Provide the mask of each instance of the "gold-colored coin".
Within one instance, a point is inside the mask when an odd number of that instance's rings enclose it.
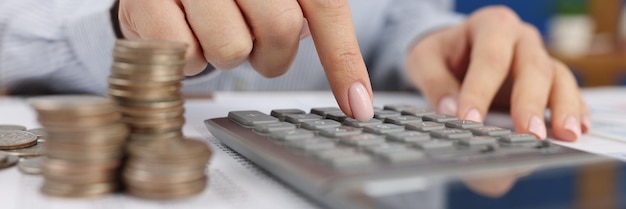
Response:
[[[101,161],[80,162],[76,161],[69,161],[48,157],[44,163],[45,168],[51,171],[62,173],[87,173],[108,172],[117,169],[121,166],[121,162],[116,159],[112,159]]]
[[[39,117],[40,123],[48,129],[57,132],[67,130],[91,128],[97,128],[119,122],[121,120],[122,116],[120,112],[111,113],[99,116],[94,116],[71,118],[51,118]]]
[[[117,183],[105,182],[107,183],[87,184],[82,185],[80,184],[69,184],[61,182],[57,182],[46,180],[43,185],[41,189],[42,193],[50,196],[65,197],[79,197],[81,198],[96,197],[108,194],[114,192],[118,187]]]
[[[36,157],[34,158],[29,158],[21,160],[18,164],[18,168],[21,172],[25,174],[29,174],[38,175],[42,173],[42,167],[41,169],[44,159],[45,161],[45,157]]]
[[[136,76],[144,74],[149,76],[158,75],[178,75],[184,72],[184,65],[147,65],[127,63],[115,62],[112,65],[111,73],[119,75],[125,75]]]
[[[170,100],[164,100],[148,102],[144,101],[140,101],[123,99],[117,99],[117,102],[124,108],[136,108],[155,109],[170,108],[184,105],[181,97],[177,97],[177,98]]]
[[[37,143],[37,136],[31,133],[24,131],[14,130],[4,131],[0,130],[0,149],[4,150],[9,149],[15,149],[27,147],[31,146]]]
[[[115,49],[118,50],[131,51],[135,51],[148,52],[158,54],[176,54],[185,53],[188,46],[186,43],[169,41],[157,40],[117,40],[115,44]]]
[[[34,145],[29,147],[16,149],[4,150],[4,152],[11,155],[15,155],[21,157],[30,157],[43,156],[46,154],[45,147],[45,142],[38,142]]]
[[[17,125],[2,124],[1,126],[0,124],[0,130],[18,130],[25,131],[26,129],[26,127],[25,126]]]
[[[161,161],[165,162],[170,161],[178,161],[181,159],[196,158],[200,157],[211,156],[212,154],[211,150],[205,142],[193,139],[185,139],[181,141],[159,141],[159,143],[138,143],[130,144],[128,148],[130,155],[145,160],[150,159],[150,161]]]
[[[188,198],[196,195],[201,193],[205,189],[207,185],[206,180],[203,182],[193,184],[189,184],[189,187],[173,191],[148,191],[140,189],[133,187],[128,187],[127,189],[128,193],[134,196],[142,198],[151,199],[162,200],[181,199]]]
[[[48,96],[36,97],[29,100],[30,104],[37,110],[40,115],[48,113],[54,115],[72,115],[76,116],[99,115],[109,113],[115,111],[117,108],[115,102],[108,98],[98,96],[84,95],[64,95],[62,96]]]

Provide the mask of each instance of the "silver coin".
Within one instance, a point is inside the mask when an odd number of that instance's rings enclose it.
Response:
[[[6,157],[8,158],[3,162],[0,162],[0,169],[11,167],[15,165],[19,160],[19,157],[10,155]]]
[[[45,142],[38,142],[38,143],[32,146],[24,148],[7,150],[4,150],[4,152],[10,155],[15,155],[21,157],[29,157],[42,156],[46,154],[45,146]]]
[[[14,131],[6,131],[0,130],[0,149],[16,149],[31,146],[37,143],[37,136],[31,133],[24,131],[12,130]]]
[[[18,130],[25,131],[27,127],[19,125],[13,125],[3,124],[1,125],[0,126],[0,130]]]
[[[41,167],[45,159],[45,157],[36,157],[34,158],[30,158],[22,160],[18,163],[18,168],[22,173],[27,174],[34,174],[38,175],[42,173],[42,171]]]
[[[7,158],[8,156],[8,154],[4,153],[6,152],[0,151],[0,163],[4,162]]]
[[[41,128],[37,128],[33,129],[30,129],[26,131],[34,134],[38,137],[41,138],[45,137],[47,133],[46,130],[47,129]]]

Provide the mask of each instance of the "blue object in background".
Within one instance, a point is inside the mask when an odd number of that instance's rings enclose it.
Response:
[[[466,14],[468,14],[482,7],[490,5],[504,5],[509,7],[516,11],[521,18],[525,21],[536,26],[541,32],[544,37],[546,37],[548,29],[548,22],[554,10],[557,0],[518,0],[514,1],[496,0],[455,0],[456,7],[456,11]]]

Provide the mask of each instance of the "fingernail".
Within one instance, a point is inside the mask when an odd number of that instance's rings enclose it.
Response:
[[[529,126],[528,124],[529,130],[530,132],[535,135],[539,138],[541,139],[545,139],[547,136],[547,132],[544,121],[537,116],[532,116],[529,122]]]
[[[439,101],[439,105],[438,109],[439,113],[444,114],[452,115],[456,115],[457,109],[457,102],[455,98],[451,96],[446,96]]]
[[[362,83],[356,81],[349,89],[349,94],[348,96],[351,110],[353,115],[357,120],[361,121],[365,121],[370,120],[373,116],[373,105],[370,97],[368,92]]]
[[[304,22],[300,33],[300,40],[301,40],[308,37],[311,34],[310,31],[308,24],[308,22],[306,18],[304,18]]]
[[[581,125],[576,117],[572,116],[568,116],[565,120],[564,124],[564,128],[569,132],[565,137],[564,139],[570,141],[574,141],[578,139],[580,137],[581,133]]]
[[[592,126],[591,117],[588,115],[584,115],[582,119],[583,131],[585,133],[587,133],[590,129],[591,131]]]
[[[480,113],[477,109],[472,109],[466,114],[465,119],[465,120],[469,120],[478,122],[482,122],[483,121],[482,117]]]

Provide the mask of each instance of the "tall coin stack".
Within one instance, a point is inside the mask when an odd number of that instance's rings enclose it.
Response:
[[[109,85],[108,92],[118,103],[123,114],[123,121],[127,123],[131,129],[130,141],[149,141],[175,139],[182,139],[182,127],[185,122],[183,100],[180,92],[184,75],[183,68],[185,64],[185,55],[187,44],[163,41],[138,41],[118,40],[115,45],[113,54],[114,60],[108,81]]]
[[[118,103],[123,114],[123,121],[127,123],[131,129],[128,147],[128,160],[123,172],[123,177],[127,191],[134,195],[146,198],[171,199],[188,197],[202,192],[206,186],[207,178],[205,174],[205,168],[211,155],[208,146],[203,142],[184,139],[182,133],[182,127],[184,123],[184,103],[180,92],[184,76],[183,69],[185,61],[186,44],[163,41],[138,41],[118,40],[114,49],[114,61],[111,74],[108,80],[109,86],[108,92]]]
[[[45,181],[41,190],[45,194],[53,196],[70,197],[89,197],[98,196],[110,193],[116,190],[119,184],[118,176],[122,158],[124,154],[123,149],[128,133],[128,129],[125,124],[121,123],[121,115],[115,102],[110,99],[96,96],[78,95],[69,95],[65,96],[49,96],[35,98],[29,101],[38,114],[38,120],[47,131],[46,149],[47,157],[42,166],[42,170]]]

